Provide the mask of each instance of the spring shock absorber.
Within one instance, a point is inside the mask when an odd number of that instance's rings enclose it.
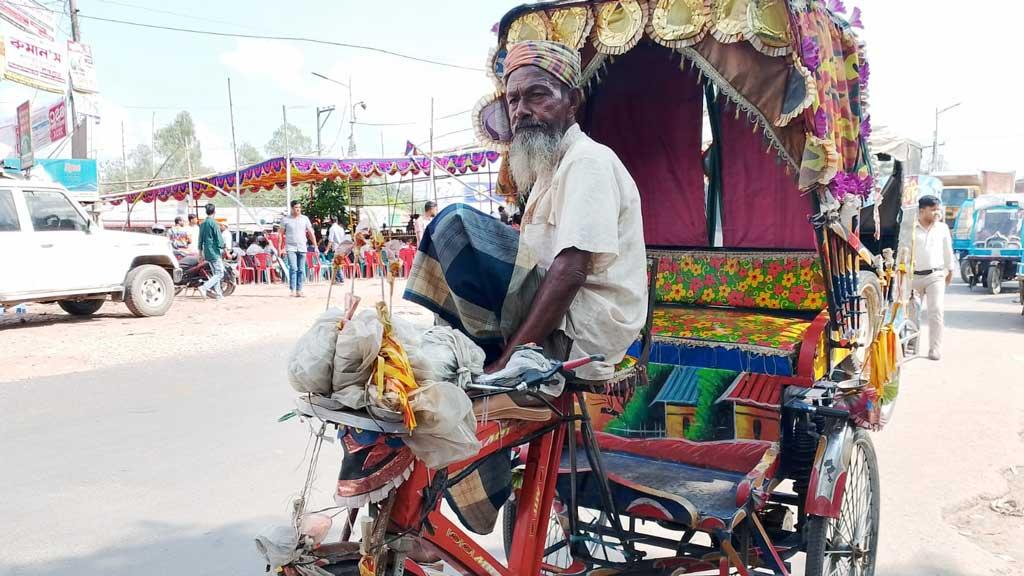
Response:
[[[784,429],[783,442],[783,464],[787,476],[793,480],[793,488],[798,497],[798,511],[797,518],[802,520],[804,516],[804,508],[810,477],[818,442],[820,436],[818,424],[807,414],[791,414],[787,424]]]

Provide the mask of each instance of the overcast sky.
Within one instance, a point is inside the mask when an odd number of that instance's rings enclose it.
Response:
[[[93,45],[105,113],[96,133],[96,151],[101,159],[120,156],[121,121],[125,122],[128,146],[149,140],[153,121],[159,129],[180,109],[188,109],[196,119],[206,162],[220,169],[232,166],[226,78],[233,81],[237,138],[261,149],[280,122],[282,105],[289,105],[288,119],[314,138],[315,106],[337,105],[338,109],[323,130],[324,155],[343,155],[347,146],[347,89],[312,76],[314,71],[353,85],[355,99],[367,102],[367,109],[358,113],[359,122],[404,124],[399,126],[356,126],[356,139],[360,156],[381,155],[401,155],[407,138],[420,143],[428,138],[431,96],[437,117],[436,130],[440,148],[471,143],[469,109],[492,87],[483,73],[442,67],[354,49],[295,43],[212,37],[138,28],[88,19],[92,16],[241,33],[301,36],[370,45],[470,67],[481,67],[495,40],[489,29],[515,2],[496,0],[414,2],[409,0],[289,0],[216,0],[79,0],[83,40]],[[861,6],[871,67],[871,111],[874,124],[931,145],[935,107],[963,103],[941,117],[940,135],[948,167],[960,169],[1016,169],[1024,176],[1024,122],[1017,107],[1022,91],[1018,26],[1024,19],[1024,2],[993,0],[953,4],[915,0],[845,0],[847,8]],[[3,104],[12,111],[26,92],[9,82],[2,85]]]

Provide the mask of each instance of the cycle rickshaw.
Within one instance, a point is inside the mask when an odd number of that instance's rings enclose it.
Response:
[[[360,543],[343,541],[311,551],[309,563],[283,567],[291,575],[311,565],[332,574],[431,574],[409,555],[424,544],[462,574],[788,574],[794,562],[803,562],[805,575],[874,573],[879,532],[879,470],[869,432],[884,427],[896,399],[904,347],[912,336],[901,329],[913,269],[909,247],[898,245],[899,207],[909,204],[897,178],[883,196],[875,186],[866,142],[870,131],[867,102],[868,64],[854,30],[860,15],[841,16],[838,1],[597,0],[536,3],[511,10],[501,21],[489,71],[499,80],[507,45],[529,39],[554,40],[581,51],[585,99],[577,121],[590,136],[615,150],[637,182],[643,203],[650,295],[648,322],[614,379],[598,390],[573,382],[570,363],[513,384],[516,391],[528,394],[557,370],[569,375],[566,392],[537,411],[479,422],[480,455],[433,471],[400,448],[406,429],[351,412],[327,410],[303,400],[299,412],[336,426],[366,470],[391,469],[393,481],[372,495]],[[487,502],[504,509],[505,560],[466,531],[471,510],[456,510],[461,524],[445,515],[440,504],[494,456],[512,448],[521,470],[509,480],[514,497]],[[479,107],[479,133],[489,145],[501,146],[509,134],[499,97]],[[864,219],[875,221],[868,243],[859,236]],[[885,198],[895,198],[897,209],[882,210]],[[477,387],[487,397],[509,392]],[[395,451],[383,459],[382,445]]]

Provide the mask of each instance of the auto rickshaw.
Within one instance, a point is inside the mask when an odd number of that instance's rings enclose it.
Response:
[[[980,283],[993,294],[1000,294],[1004,282],[1016,280],[1017,266],[1021,261],[1023,251],[1021,241],[1024,230],[1024,211],[1017,200],[1009,200],[1004,203],[975,211],[972,232],[973,241],[965,257],[961,258],[961,275],[965,277],[971,288]]]

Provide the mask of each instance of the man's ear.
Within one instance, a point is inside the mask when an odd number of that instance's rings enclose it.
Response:
[[[573,88],[569,90],[570,108],[570,115],[574,120],[582,103],[583,96],[582,89],[578,88]]]

